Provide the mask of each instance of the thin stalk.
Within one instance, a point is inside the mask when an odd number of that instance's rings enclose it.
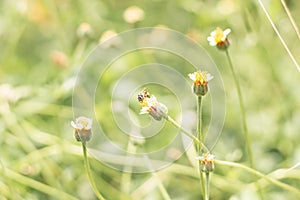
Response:
[[[242,120],[242,125],[246,142],[246,146],[249,158],[250,167],[255,168],[253,159],[253,155],[251,147],[252,142],[249,136],[247,124],[246,113],[243,100],[242,94],[239,81],[237,75],[233,66],[232,62],[228,49],[226,49],[226,55],[228,59],[229,65],[233,76],[237,91],[238,95],[239,103],[241,112]],[[258,192],[261,199],[263,199],[263,195],[260,187],[258,186],[257,185]]]
[[[234,68],[232,63],[231,58],[227,49],[225,50],[226,54],[229,64],[233,77],[236,87],[238,95],[240,108],[241,112],[242,120],[242,125],[246,141],[246,146],[249,157],[250,166],[253,167],[254,167],[252,150],[251,147],[251,142],[248,133],[247,121],[246,118],[245,109],[242,96],[240,85]]]
[[[208,193],[205,191],[207,191],[205,185],[205,179],[203,175],[203,173],[200,169],[200,166],[199,167],[200,177],[200,181],[201,187],[203,194],[202,194],[204,199],[205,199]],[[199,160],[199,165],[200,165],[200,161]]]
[[[202,141],[201,141],[196,137],[184,129],[173,119],[169,116],[168,116],[164,118],[177,128],[181,130],[184,134],[191,138],[196,144],[197,142],[197,144],[202,146],[206,152],[209,152],[208,148],[206,147]]]
[[[256,176],[264,179],[270,183],[283,189],[294,193],[295,194],[300,198],[300,190],[297,189],[287,184],[281,182],[266,175],[256,170],[241,164],[227,161],[224,161],[218,160],[217,159],[213,161],[215,162],[213,163],[225,166],[229,166],[239,168],[244,170]]]
[[[89,179],[92,187],[96,195],[99,200],[105,200],[105,199],[98,190],[95,183],[93,178],[91,172],[88,159],[87,154],[86,145],[83,141],[82,145],[83,149],[84,160],[86,169],[88,176]]]
[[[279,32],[271,18],[263,4],[261,0],[257,0],[266,16],[273,29],[277,35],[288,54],[291,59],[299,72],[300,72],[300,67],[297,62],[293,55],[286,44]]]
[[[209,200],[209,188],[210,174],[209,172],[205,172],[205,189],[207,192],[205,196],[204,195],[205,199],[205,200]]]
[[[204,141],[204,137],[201,130],[202,126],[202,96],[198,96],[197,113],[197,136],[200,141]]]
[[[201,130],[202,126],[202,96],[198,96],[197,107],[197,137],[199,141],[204,141],[203,138],[204,138]],[[206,187],[205,186],[205,179],[202,172],[200,168],[201,162],[201,161],[198,162],[199,166],[198,168],[199,170],[201,186],[203,194],[205,200],[208,195],[208,191]],[[197,151],[198,155],[201,155],[201,145],[196,145],[198,146]]]
[[[286,12],[293,27],[299,40],[300,40],[300,33],[296,23],[292,15],[291,14],[289,9],[286,4],[285,0],[281,0],[282,5]]]

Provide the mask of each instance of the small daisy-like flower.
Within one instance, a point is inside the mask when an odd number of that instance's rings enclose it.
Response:
[[[142,106],[142,108],[140,112],[140,114],[150,114],[154,119],[159,121],[163,118],[167,118],[168,114],[168,108],[163,104],[157,101],[156,97],[153,95],[150,96],[149,92],[147,92],[144,88],[138,95],[138,99]]]
[[[226,50],[229,46],[230,44],[227,36],[228,36],[231,31],[229,28],[223,31],[221,28],[217,27],[216,30],[213,31],[207,39],[208,40],[210,45],[213,46],[217,46],[217,48],[224,50]]]
[[[209,153],[203,153],[202,156],[197,156],[196,159],[198,159],[200,162],[200,166],[199,166],[201,171],[204,172],[212,172],[214,169],[214,160],[215,156]]]
[[[75,122],[71,121],[71,125],[75,130],[75,137],[77,141],[81,141],[81,142],[85,143],[85,142],[90,140],[92,136],[92,130],[91,132],[92,126],[92,119],[85,117],[81,116],[81,117],[76,118]]]
[[[144,11],[140,8],[136,6],[130,6],[132,7],[128,7],[124,12],[123,15],[124,19],[127,23],[134,24],[144,19]]]
[[[190,79],[194,81],[193,89],[194,93],[198,96],[204,96],[208,91],[208,82],[213,79],[213,77],[212,75],[205,71],[197,71],[193,73],[191,73],[188,75]]]

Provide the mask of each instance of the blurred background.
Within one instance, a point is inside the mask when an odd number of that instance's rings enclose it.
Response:
[[[134,28],[149,27],[163,27],[177,31],[189,37],[205,49],[217,66],[222,76],[226,95],[226,117],[222,134],[212,152],[218,159],[236,162],[249,165],[240,119],[240,112],[234,83],[225,54],[208,44],[207,37],[217,26],[231,29],[229,50],[241,83],[255,163],[257,170],[267,174],[283,168],[289,168],[300,161],[300,128],[299,124],[300,114],[299,72],[289,57],[256,1],[220,0],[100,0],[74,1],[66,0],[0,0],[0,9],[0,153],[1,172],[0,181],[0,199],[96,199],[85,172],[80,143],[76,143],[70,122],[73,118],[72,105],[72,94],[77,75],[87,56],[96,46],[111,36]],[[162,183],[172,199],[201,199],[201,189],[195,162],[188,153],[178,156],[175,151],[177,160],[172,164],[156,172],[160,180],[151,173],[127,174],[111,168],[95,159],[90,159],[92,171],[99,189],[107,199],[164,199],[157,185],[157,181]],[[164,53],[155,56],[150,52],[140,52],[121,58],[101,80],[102,90],[100,103],[96,103],[97,117],[110,137],[119,142],[125,149],[129,138],[120,131],[110,115],[112,85],[134,66],[151,62],[157,62],[162,57],[171,63],[186,66],[177,70],[183,75],[193,72],[187,63],[175,57],[164,57]],[[217,165],[212,177],[210,192],[211,199],[259,199],[253,182],[258,180],[247,172],[238,169]],[[263,2],[291,51],[299,63],[300,42],[282,6],[280,1],[269,0]],[[170,109],[170,115],[180,113],[180,108],[176,99],[170,92],[167,88],[161,89],[156,85],[150,85],[151,92],[156,93]],[[263,195],[265,199],[295,199],[295,195],[260,180]],[[175,133],[168,133],[173,127],[165,127],[159,137],[154,137],[144,145],[148,151],[158,149],[169,142]],[[294,169],[280,180],[300,189],[300,169]],[[300,2],[290,0],[286,2],[297,24],[300,25]],[[140,105],[130,98],[129,103],[133,111],[139,113]],[[204,110],[204,125],[208,124],[210,113]],[[141,124],[150,119],[141,115]],[[138,91],[129,91],[133,97]],[[209,105],[209,100],[203,103]]]

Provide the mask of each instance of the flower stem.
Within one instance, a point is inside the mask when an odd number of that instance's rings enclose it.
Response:
[[[204,137],[201,130],[202,126],[202,96],[198,96],[197,114],[197,136],[198,140],[203,141],[204,141]],[[198,149],[199,151],[198,153],[200,153],[201,148],[200,150],[200,148]]]
[[[296,23],[292,15],[291,14],[291,13],[287,5],[286,4],[285,0],[281,0],[282,5],[284,8],[286,12],[293,27],[299,40],[300,40],[300,33]]]
[[[232,62],[228,49],[226,49],[226,55],[228,59],[229,65],[233,76],[237,91],[238,95],[239,103],[241,112],[242,120],[242,125],[246,142],[246,146],[249,158],[250,167],[255,168],[253,159],[253,155],[251,147],[251,140],[249,136],[247,124],[246,113],[243,100],[242,94],[238,78],[234,68]],[[263,199],[263,195],[260,187],[257,184],[258,193],[261,199]]]
[[[209,152],[208,148],[206,147],[202,141],[201,141],[196,137],[184,129],[173,119],[169,116],[168,116],[164,118],[177,128],[181,130],[184,134],[191,138],[196,144],[197,142],[197,144],[202,146],[206,152]]]
[[[266,9],[264,5],[261,0],[257,0],[262,9],[266,16],[273,29],[278,37],[280,41],[284,47],[288,54],[291,59],[299,72],[300,72],[300,67],[295,58],[289,49],[287,45],[279,32],[271,18]]]
[[[205,179],[203,175],[203,173],[200,169],[200,167],[199,165],[200,179],[201,189],[203,193],[204,194],[202,194],[204,199],[205,199],[207,195],[207,191],[205,185]],[[200,162],[199,160],[199,164],[200,166]]]
[[[87,153],[86,144],[83,142],[82,141],[83,152],[85,164],[86,169],[88,176],[89,179],[92,187],[96,195],[99,200],[105,200],[105,199],[98,190],[95,183],[93,178],[91,172],[88,159],[87,157]]]
[[[253,167],[254,167],[252,150],[251,147],[251,142],[248,133],[247,121],[246,118],[245,109],[242,96],[240,85],[235,71],[232,63],[231,58],[227,49],[226,50],[226,54],[229,64],[234,80],[236,87],[238,95],[238,96],[242,119],[242,125],[246,141],[246,146],[249,158],[250,166]]]
[[[197,109],[197,137],[199,141],[204,141],[204,138],[201,130],[202,126],[202,96],[198,96]],[[200,179],[203,195],[203,197],[205,200],[209,198],[209,194],[206,185],[207,184],[204,176],[203,177],[203,173],[200,168],[201,162],[200,160],[199,163],[199,169]],[[197,147],[197,151],[198,155],[201,155],[201,145],[196,145]]]
[[[205,200],[209,200],[209,188],[210,174],[209,172],[205,172],[205,190],[207,191],[204,197]]]
[[[229,166],[239,168],[244,170],[254,175],[264,179],[269,182],[285,190],[292,192],[298,196],[299,198],[300,196],[300,190],[296,189],[296,188],[289,185],[281,182],[266,175],[256,170],[241,164],[233,162],[217,160],[216,159],[214,160],[215,164],[217,164],[225,166]]]

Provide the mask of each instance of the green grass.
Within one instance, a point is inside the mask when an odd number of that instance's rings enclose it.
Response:
[[[299,131],[300,105],[299,81],[300,74],[266,17],[258,1],[214,0],[207,1],[187,0],[155,0],[143,1],[137,0],[67,1],[0,1],[0,148],[0,200],[43,199],[96,199],[85,170],[81,144],[76,142],[70,121],[74,119],[72,109],[72,92],[77,74],[89,53],[98,44],[102,34],[109,29],[118,33],[135,28],[143,27],[164,26],[190,36],[207,51],[216,64],[222,76],[226,95],[226,118],[222,134],[212,152],[216,157],[216,168],[210,179],[210,199],[259,199],[258,186],[264,199],[299,199],[299,191],[290,188],[300,188],[300,167],[290,168],[300,161]],[[91,172],[100,193],[107,199],[168,199],[201,199],[202,197],[195,153],[192,147],[172,164],[154,173],[126,174],[110,167],[89,155]],[[111,112],[112,88],[123,75],[138,65],[156,62],[173,67],[188,79],[187,74],[193,72],[190,63],[169,53],[146,50],[142,50],[124,56],[112,64],[99,83],[96,98],[96,115],[108,137],[123,148],[127,148],[129,138],[115,123]],[[218,26],[231,29],[229,52],[239,80],[247,117],[248,135],[252,142],[251,147],[256,172],[250,168],[245,138],[241,124],[241,115],[235,85],[225,53],[209,46],[206,37]],[[266,8],[290,51],[299,64],[300,42],[284,8],[279,1],[263,1]],[[137,152],[150,152],[163,147],[175,136],[174,129],[169,123],[160,122],[157,126],[164,126],[163,132],[147,140],[143,149],[136,149]],[[180,112],[179,102],[167,88],[160,89],[158,85],[152,84],[149,89],[161,101],[169,107],[171,117],[177,120]],[[128,24],[123,18],[123,11],[131,5],[139,6],[145,13],[144,19],[136,24]],[[151,119],[147,116],[139,116],[140,107],[133,94],[134,90],[131,97],[127,97],[130,110],[139,121],[146,125]],[[287,1],[287,5],[296,23],[300,21],[300,1]],[[92,33],[83,37],[78,37],[77,28],[84,22],[89,23]],[[203,131],[207,128],[210,113],[205,106],[209,104],[208,99],[203,98]],[[117,162],[127,161],[122,156]],[[144,76],[139,76],[136,80],[142,80]],[[196,97],[194,113],[196,118]],[[157,74],[157,79],[165,79]]]

